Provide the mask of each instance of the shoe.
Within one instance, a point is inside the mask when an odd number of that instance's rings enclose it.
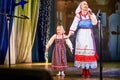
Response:
[[[63,76],[65,76],[64,71],[62,71],[61,74]]]
[[[85,76],[85,71],[87,70],[83,69],[82,72],[82,78],[86,77]]]
[[[61,72],[60,72],[56,75],[59,76],[61,75]]]
[[[86,77],[89,78],[90,76],[90,72],[88,68],[86,71]]]

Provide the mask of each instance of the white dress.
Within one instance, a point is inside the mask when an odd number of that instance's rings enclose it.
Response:
[[[72,24],[70,28],[70,32],[73,33],[77,30],[75,44],[75,57],[74,66],[80,68],[85,69],[83,68],[89,69],[91,69],[89,68],[93,69],[97,67],[97,60],[96,49],[95,44],[94,37],[92,29],[92,23],[89,16],[87,14],[85,17],[82,15],[78,16],[75,16],[75,17]],[[95,17],[94,13],[92,16]]]

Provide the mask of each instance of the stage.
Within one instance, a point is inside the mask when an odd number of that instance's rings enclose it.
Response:
[[[27,70],[25,69],[30,70],[38,70],[38,71],[43,69],[48,72],[49,72],[51,76],[53,79],[54,80],[100,80],[100,75],[99,71],[100,73],[99,62],[98,64],[98,68],[94,70],[90,70],[91,74],[91,77],[89,78],[82,78],[80,74],[81,74],[81,69],[80,69],[73,67],[73,63],[71,62],[68,63],[68,67],[65,71],[65,76],[56,76],[57,72],[57,71],[51,69],[51,63],[46,63],[42,62],[44,63],[27,63],[15,64],[11,64],[11,66],[7,65],[0,65],[1,70],[3,68],[18,69]],[[103,78],[101,79],[106,80],[120,80],[120,62],[105,62],[101,65],[103,66],[103,70],[102,72],[103,76],[102,76]],[[38,72],[38,75],[41,75],[41,73],[39,74]],[[30,72],[33,74],[35,73]]]

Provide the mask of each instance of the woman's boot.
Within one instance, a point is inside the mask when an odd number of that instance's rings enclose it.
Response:
[[[86,69],[86,77],[89,78],[90,77],[90,73],[89,69]]]
[[[84,78],[85,77],[85,73],[86,69],[82,69],[82,77]]]

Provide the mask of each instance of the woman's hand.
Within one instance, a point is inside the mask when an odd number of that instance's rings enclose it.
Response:
[[[66,35],[65,38],[66,39],[68,39],[70,37]]]
[[[73,55],[73,49],[74,48],[70,49],[70,50]]]
[[[69,33],[66,37],[67,38],[69,38],[72,34],[73,33]]]
[[[93,13],[91,9],[89,7],[88,9],[88,15],[92,15]]]

